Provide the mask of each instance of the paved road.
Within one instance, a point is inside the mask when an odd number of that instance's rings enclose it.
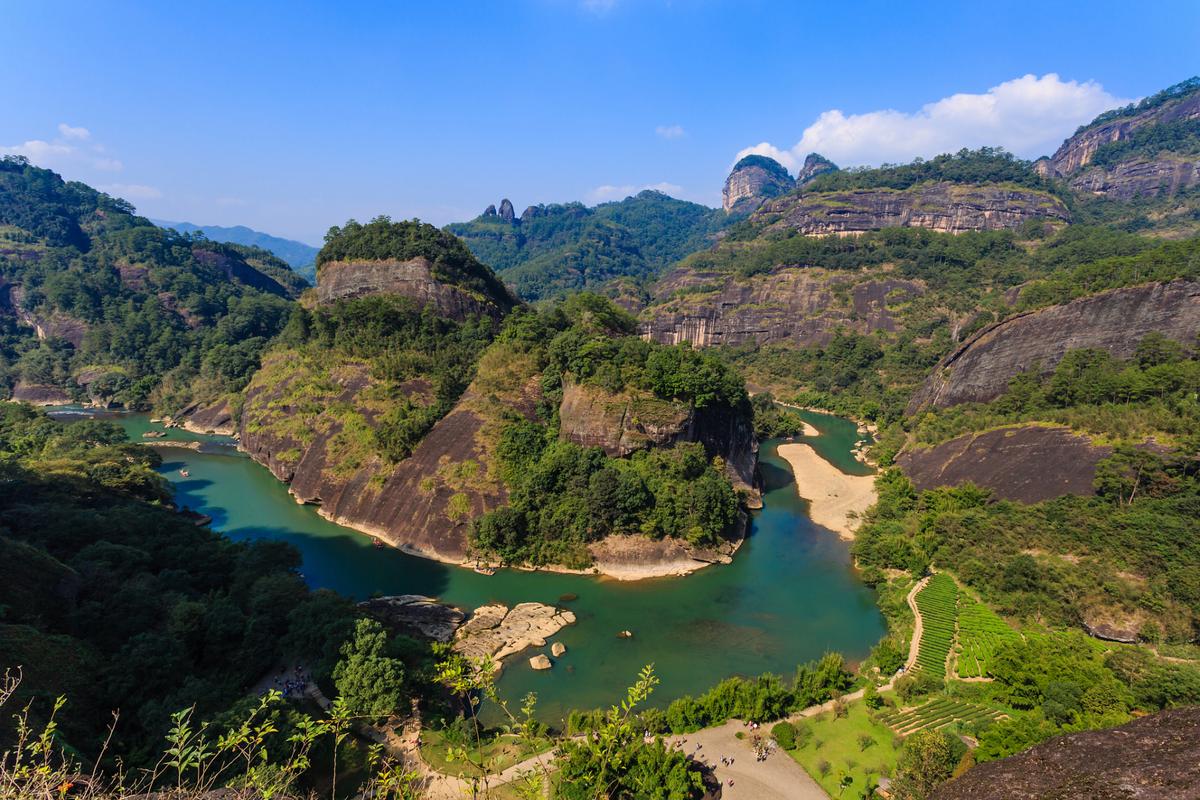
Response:
[[[777,750],[760,763],[756,761],[750,738],[739,739],[735,736],[739,732],[749,733],[744,723],[739,721],[732,721],[688,735],[669,737],[668,743],[680,742],[683,752],[694,755],[695,759],[714,767],[714,774],[722,782],[722,800],[827,800],[828,796],[796,761],[781,750]],[[721,763],[721,757],[733,757],[733,765],[727,766]],[[699,751],[695,750],[697,744],[701,745]]]

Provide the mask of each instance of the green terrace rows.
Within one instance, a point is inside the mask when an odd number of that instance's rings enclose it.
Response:
[[[932,575],[927,585],[916,595],[916,604],[922,617],[922,631],[915,669],[923,671],[939,679],[944,679],[947,659],[955,636],[958,592],[956,584],[952,578],[942,573]]]
[[[906,736],[921,730],[942,728],[956,722],[975,723],[988,719],[995,721],[1006,716],[1001,712],[987,707],[946,698],[939,698],[912,709],[892,711],[878,715],[879,721],[888,726],[899,735]]]
[[[997,615],[983,604],[965,596],[960,599],[958,613],[958,643],[956,647],[956,674],[961,678],[987,677],[996,648],[1007,642],[1019,640],[1020,636]]]

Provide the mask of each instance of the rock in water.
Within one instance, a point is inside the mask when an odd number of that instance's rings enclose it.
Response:
[[[566,625],[574,623],[576,618],[572,612],[537,603],[522,603],[510,609],[502,605],[489,605],[477,609],[457,632],[454,650],[471,659],[489,657],[498,662],[529,647],[545,647],[546,639]]]
[[[552,668],[552,663],[546,655],[542,654],[538,654],[529,659],[530,666],[535,670],[546,670]]]
[[[560,642],[554,642],[551,648],[551,652],[554,657],[560,657],[566,653],[567,649],[565,645]]]
[[[360,607],[389,626],[410,634],[414,633],[441,642],[450,642],[467,615],[457,609],[438,603],[431,598],[418,595],[401,595],[375,598],[359,603]]]

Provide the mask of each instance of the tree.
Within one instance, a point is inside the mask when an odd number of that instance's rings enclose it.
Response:
[[[403,662],[387,656],[387,634],[380,623],[369,619],[360,619],[356,624],[353,638],[342,646],[342,658],[333,670],[333,679],[339,694],[352,714],[379,718],[395,713],[400,707],[403,699],[402,686],[404,677]]]
[[[949,779],[966,749],[965,745],[958,739],[943,731],[923,730],[908,736],[896,768],[896,776],[892,784],[895,796],[901,800],[926,800],[937,786]]]

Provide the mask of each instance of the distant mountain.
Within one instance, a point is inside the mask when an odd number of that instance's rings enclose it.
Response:
[[[469,248],[526,299],[544,298],[595,287],[618,277],[650,278],[688,254],[713,245],[716,233],[728,223],[724,211],[673,198],[649,189],[618,202],[606,203],[590,208],[581,203],[530,206],[517,218],[509,201],[504,199],[498,212],[493,205],[472,221],[447,225],[446,230],[463,239]]]
[[[295,272],[303,277],[311,284],[315,284],[315,260],[319,249],[298,241],[275,236],[240,225],[231,227],[215,226],[201,226],[188,222],[176,222],[153,219],[154,224],[184,233],[201,232],[212,241],[257,247],[269,251],[290,265]]]

